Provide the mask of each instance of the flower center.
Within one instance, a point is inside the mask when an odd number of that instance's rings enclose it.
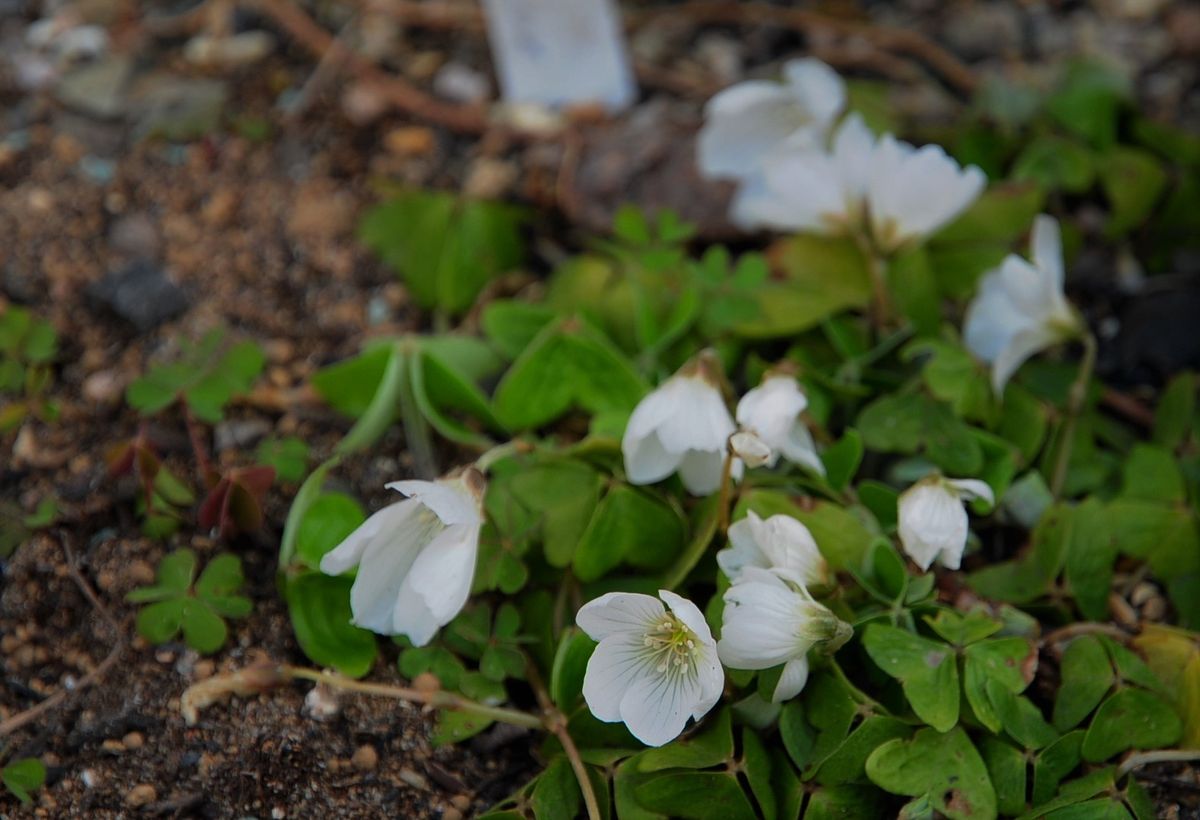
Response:
[[[695,634],[673,614],[665,614],[651,625],[644,638],[644,644],[648,651],[658,673],[666,673],[673,670],[683,671],[685,667],[691,669],[698,644]]]

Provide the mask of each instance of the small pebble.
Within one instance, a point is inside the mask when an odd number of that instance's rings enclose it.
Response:
[[[463,816],[462,812],[453,807],[447,807],[442,814],[442,820],[462,820]]]
[[[133,807],[141,807],[153,802],[157,799],[157,793],[154,787],[149,784],[140,784],[135,786],[126,794],[125,801],[126,805]]]
[[[1113,618],[1119,625],[1129,628],[1137,627],[1138,622],[1138,615],[1135,609],[1119,595],[1114,593],[1109,596],[1109,608]]]
[[[460,811],[465,812],[469,809],[471,802],[470,798],[466,795],[462,794],[458,794],[451,797],[451,804]]]
[[[126,749],[131,750],[140,749],[144,744],[144,736],[139,732],[134,731],[127,734],[122,738],[122,742]]]
[[[434,133],[431,129],[421,126],[406,126],[391,130],[384,137],[384,146],[388,152],[400,157],[422,156],[431,152],[436,144],[436,138]]]
[[[82,385],[82,394],[87,401],[102,406],[114,406],[120,401],[125,387],[124,380],[121,375],[111,370],[103,370],[87,376]]]
[[[305,698],[305,711],[312,718],[319,721],[329,720],[337,716],[340,711],[340,703],[335,693],[327,687],[319,684],[308,692]]]
[[[359,770],[365,772],[372,771],[378,766],[378,754],[375,748],[369,743],[358,748],[354,753],[351,759],[352,765]]]
[[[1151,583],[1143,581],[1135,586],[1130,595],[1130,603],[1136,607],[1140,607],[1148,601],[1157,595],[1157,589],[1155,585]]]
[[[105,739],[101,745],[102,751],[112,754],[119,754],[125,751],[127,749],[120,740],[114,739]]]
[[[1143,619],[1150,621],[1158,622],[1163,620],[1166,614],[1167,605],[1165,600],[1162,596],[1157,596],[1148,600],[1141,608],[1141,614]]]

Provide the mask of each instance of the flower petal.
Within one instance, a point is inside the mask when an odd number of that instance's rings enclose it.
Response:
[[[789,89],[777,83],[761,81],[748,81],[728,88],[714,96],[706,106],[704,126],[698,136],[696,146],[698,167],[704,176],[719,178],[743,178],[755,172],[762,157],[811,122]]]
[[[694,633],[701,643],[710,646],[714,643],[710,629],[702,613],[693,602],[668,590],[659,590],[659,595],[670,608],[673,614],[689,629]]]
[[[611,635],[622,633],[637,633],[640,641],[644,636],[648,625],[661,618],[666,610],[662,602],[653,596],[639,593],[610,592],[584,604],[576,615],[576,624],[594,640],[600,641]]]
[[[682,732],[688,720],[702,700],[702,693],[698,678],[677,667],[673,667],[663,674],[635,676],[620,702],[620,716],[634,737],[649,746],[662,746],[674,739]]]
[[[772,696],[772,702],[779,703],[792,699],[800,693],[806,684],[809,674],[809,666],[806,655],[787,661]]]
[[[632,633],[612,634],[600,642],[588,662],[583,683],[583,694],[589,709],[597,719],[607,722],[616,722],[622,719],[620,705],[625,693],[637,679],[655,674],[652,662],[648,657],[640,637]]]
[[[664,479],[676,471],[682,458],[682,454],[666,452],[656,431],[640,439],[633,439],[626,435],[622,445],[626,476],[630,483],[637,485],[643,485],[655,483]]]
[[[481,525],[458,524],[446,528],[420,553],[409,572],[408,581],[412,589],[422,597],[440,626],[454,618],[466,603],[474,576]]]
[[[391,540],[397,531],[405,528],[407,519],[419,511],[420,507],[418,502],[406,500],[384,507],[373,514],[349,535],[336,547],[322,558],[320,568],[323,573],[331,575],[339,575],[360,564],[364,553],[375,539]]]
[[[1051,293],[1062,293],[1064,286],[1064,263],[1060,228],[1057,220],[1047,214],[1041,214],[1035,219],[1031,239],[1031,254],[1035,266],[1044,275],[1047,285],[1047,291]]]
[[[845,84],[840,75],[824,62],[814,58],[792,59],[783,66],[783,75],[800,107],[807,112],[818,125],[825,128],[844,107],[846,102],[846,91]]]
[[[992,385],[997,396],[1002,395],[1006,383],[1025,361],[1036,353],[1058,342],[1058,335],[1052,328],[1042,327],[1032,327],[1015,335],[992,364]]]
[[[399,529],[391,529],[371,541],[363,553],[358,573],[351,588],[351,607],[355,624],[380,634],[394,634],[393,614],[409,571],[421,552],[441,530],[441,525],[434,516],[419,505],[413,504],[419,514],[404,518],[404,526]],[[429,517],[422,522],[421,511]]]
[[[480,523],[482,518],[478,501],[471,496],[461,481],[450,479],[433,482],[414,480],[391,482],[386,486],[420,502],[431,509],[446,525]]]
[[[902,493],[898,501],[898,530],[904,550],[922,570],[927,570],[936,558],[941,557],[944,565],[956,570],[966,542],[968,527],[967,513],[957,495],[944,487],[940,479],[920,482]]]
[[[968,500],[979,498],[985,499],[990,505],[995,503],[994,494],[991,487],[984,481],[973,479],[947,479],[946,483],[956,488],[962,497]]]
[[[723,449],[714,451],[688,450],[679,464],[678,472],[686,489],[693,495],[700,496],[710,495],[717,491],[720,487],[725,455]]]

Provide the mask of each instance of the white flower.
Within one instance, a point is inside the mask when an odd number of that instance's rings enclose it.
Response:
[[[717,646],[720,660],[730,668],[758,670],[784,665],[783,672],[771,699],[776,703],[793,697],[804,687],[808,673],[807,652],[816,645],[823,644],[835,649],[851,636],[851,627],[813,599],[798,579],[782,571],[772,571],[751,566],[745,568],[723,597],[725,603],[721,636]]]
[[[622,449],[627,477],[632,484],[642,485],[657,482],[677,471],[688,491],[695,495],[709,495],[719,489],[730,436],[736,431],[734,423],[717,386],[714,371],[717,366],[711,354],[702,353],[644,398],[633,411],[623,435]],[[733,478],[740,478],[743,466],[736,458],[732,467]]]
[[[1037,352],[1080,332],[1080,319],[1067,302],[1063,291],[1064,271],[1060,232],[1056,219],[1041,214],[1034,223],[1031,241],[1032,264],[1017,255],[1009,255],[998,268],[986,274],[981,282],[978,293],[967,309],[963,337],[968,348],[983,360],[992,364],[992,383],[997,394],[1001,394],[1006,383],[1024,361]]]
[[[824,63],[814,59],[790,60],[783,68],[785,83],[765,81],[748,81],[727,88],[710,99],[705,109],[705,123],[697,139],[698,164],[703,174],[712,177],[744,178],[754,174],[762,158],[771,151],[782,146],[814,147],[823,145],[833,120],[844,106],[846,97],[845,86],[840,76]]]
[[[964,479],[947,479],[940,476],[931,476],[918,482],[901,494],[898,500],[898,531],[904,550],[922,570],[927,570],[935,559],[949,569],[959,569],[968,534],[968,517],[962,501],[980,497],[994,504],[994,494],[988,484],[978,480]]]
[[[808,400],[793,377],[784,375],[768,375],[759,386],[747,392],[739,402],[736,411],[736,419],[743,429],[752,431],[771,448],[772,454],[765,466],[774,466],[780,454],[793,463],[807,467],[820,475],[825,475],[825,467],[816,452],[812,436],[800,416],[807,406]]]
[[[659,596],[671,607],[669,612],[658,599],[646,594],[611,592],[585,604],[577,613],[576,622],[598,644],[587,665],[582,692],[593,715],[604,722],[623,722],[637,739],[650,746],[660,746],[679,736],[690,717],[699,720],[714,706],[723,691],[724,676],[711,632],[697,606],[672,592],[660,589]]]
[[[802,523],[788,515],[776,514],[763,521],[752,509],[747,515],[730,526],[728,532],[730,546],[718,552],[716,558],[721,569],[732,582],[736,583],[746,568],[777,569],[791,574],[806,586],[823,586],[831,581],[830,569],[809,530]]]
[[[460,475],[432,482],[415,480],[394,482],[387,485],[410,498],[377,511],[321,560],[320,569],[330,575],[342,574],[357,565],[359,569],[350,591],[353,623],[381,634],[405,634],[417,647],[426,644],[440,627],[452,620],[466,603],[472,582],[483,516],[482,507],[484,481],[480,472],[469,468]]]
[[[974,202],[986,186],[986,175],[973,165],[964,169],[939,146],[927,145],[919,149],[888,134],[882,137],[874,149],[867,175],[867,200],[873,239],[877,248],[884,253],[891,252],[907,242],[930,235],[959,215]]]
[[[771,448],[754,431],[740,430],[732,435],[729,440],[729,450],[747,466],[753,468],[771,465],[778,457]]]
[[[766,227],[781,230],[804,230],[833,235],[846,233],[859,227],[863,217],[863,204],[876,140],[858,113],[851,113],[836,130],[830,150],[820,147],[800,149],[784,147],[764,157],[759,174],[747,178],[740,187],[731,206],[731,219],[742,228],[751,229]]]

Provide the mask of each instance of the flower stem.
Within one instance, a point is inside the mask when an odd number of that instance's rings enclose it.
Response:
[[[711,543],[717,532],[720,516],[720,510],[725,510],[728,517],[728,503],[718,501],[718,508],[712,508],[713,499],[711,496],[702,502],[693,518],[696,522],[691,539],[674,563],[666,572],[662,581],[662,588],[673,590],[679,586],[699,561]]]
[[[565,716],[553,703],[546,689],[536,666],[528,656],[526,658],[527,676],[545,716],[544,727],[558,738],[575,775],[581,791],[589,820],[599,820],[602,816],[599,805],[590,777],[577,748],[568,730],[568,722]]]
[[[724,534],[728,529],[730,521],[730,497],[732,489],[732,467],[734,456],[732,450],[727,447],[722,469],[719,492],[718,511],[720,532]]]
[[[186,400],[181,400],[185,423],[190,443],[202,481],[206,487],[211,485],[214,481],[215,476],[204,440],[203,431]]]
[[[399,384],[398,399],[400,414],[406,442],[413,459],[417,474],[420,478],[431,480],[439,474],[429,430],[429,425],[417,403],[412,382],[414,368],[409,358],[421,355],[419,350],[407,345],[401,354],[403,361],[403,374]]]
[[[381,684],[355,680],[333,672],[289,665],[281,665],[278,670],[284,680],[308,680],[345,691],[388,697],[439,708],[463,712],[489,719],[531,729],[546,729],[545,722],[536,716],[519,710],[491,706],[473,701],[454,693],[441,690],[426,691],[386,684]]]
[[[495,446],[480,455],[475,462],[475,468],[486,475],[495,463],[510,456],[527,453],[534,451],[534,445],[527,441],[516,439]]]
[[[868,310],[869,324],[880,336],[891,322],[891,301],[887,279],[887,259],[877,251],[866,233],[858,233],[857,243],[867,265],[872,291],[871,301]]]
[[[1184,762],[1200,760],[1200,750],[1194,749],[1168,749],[1143,752],[1131,755],[1120,765],[1114,779],[1119,780],[1136,769],[1149,764],[1169,762]]]
[[[1060,433],[1060,438],[1051,480],[1050,488],[1053,496],[1057,499],[1061,497],[1067,476],[1077,423],[1087,397],[1087,390],[1095,365],[1097,350],[1097,344],[1094,336],[1090,333],[1085,333],[1082,338],[1084,350],[1078,373],[1068,392],[1066,414]]]

